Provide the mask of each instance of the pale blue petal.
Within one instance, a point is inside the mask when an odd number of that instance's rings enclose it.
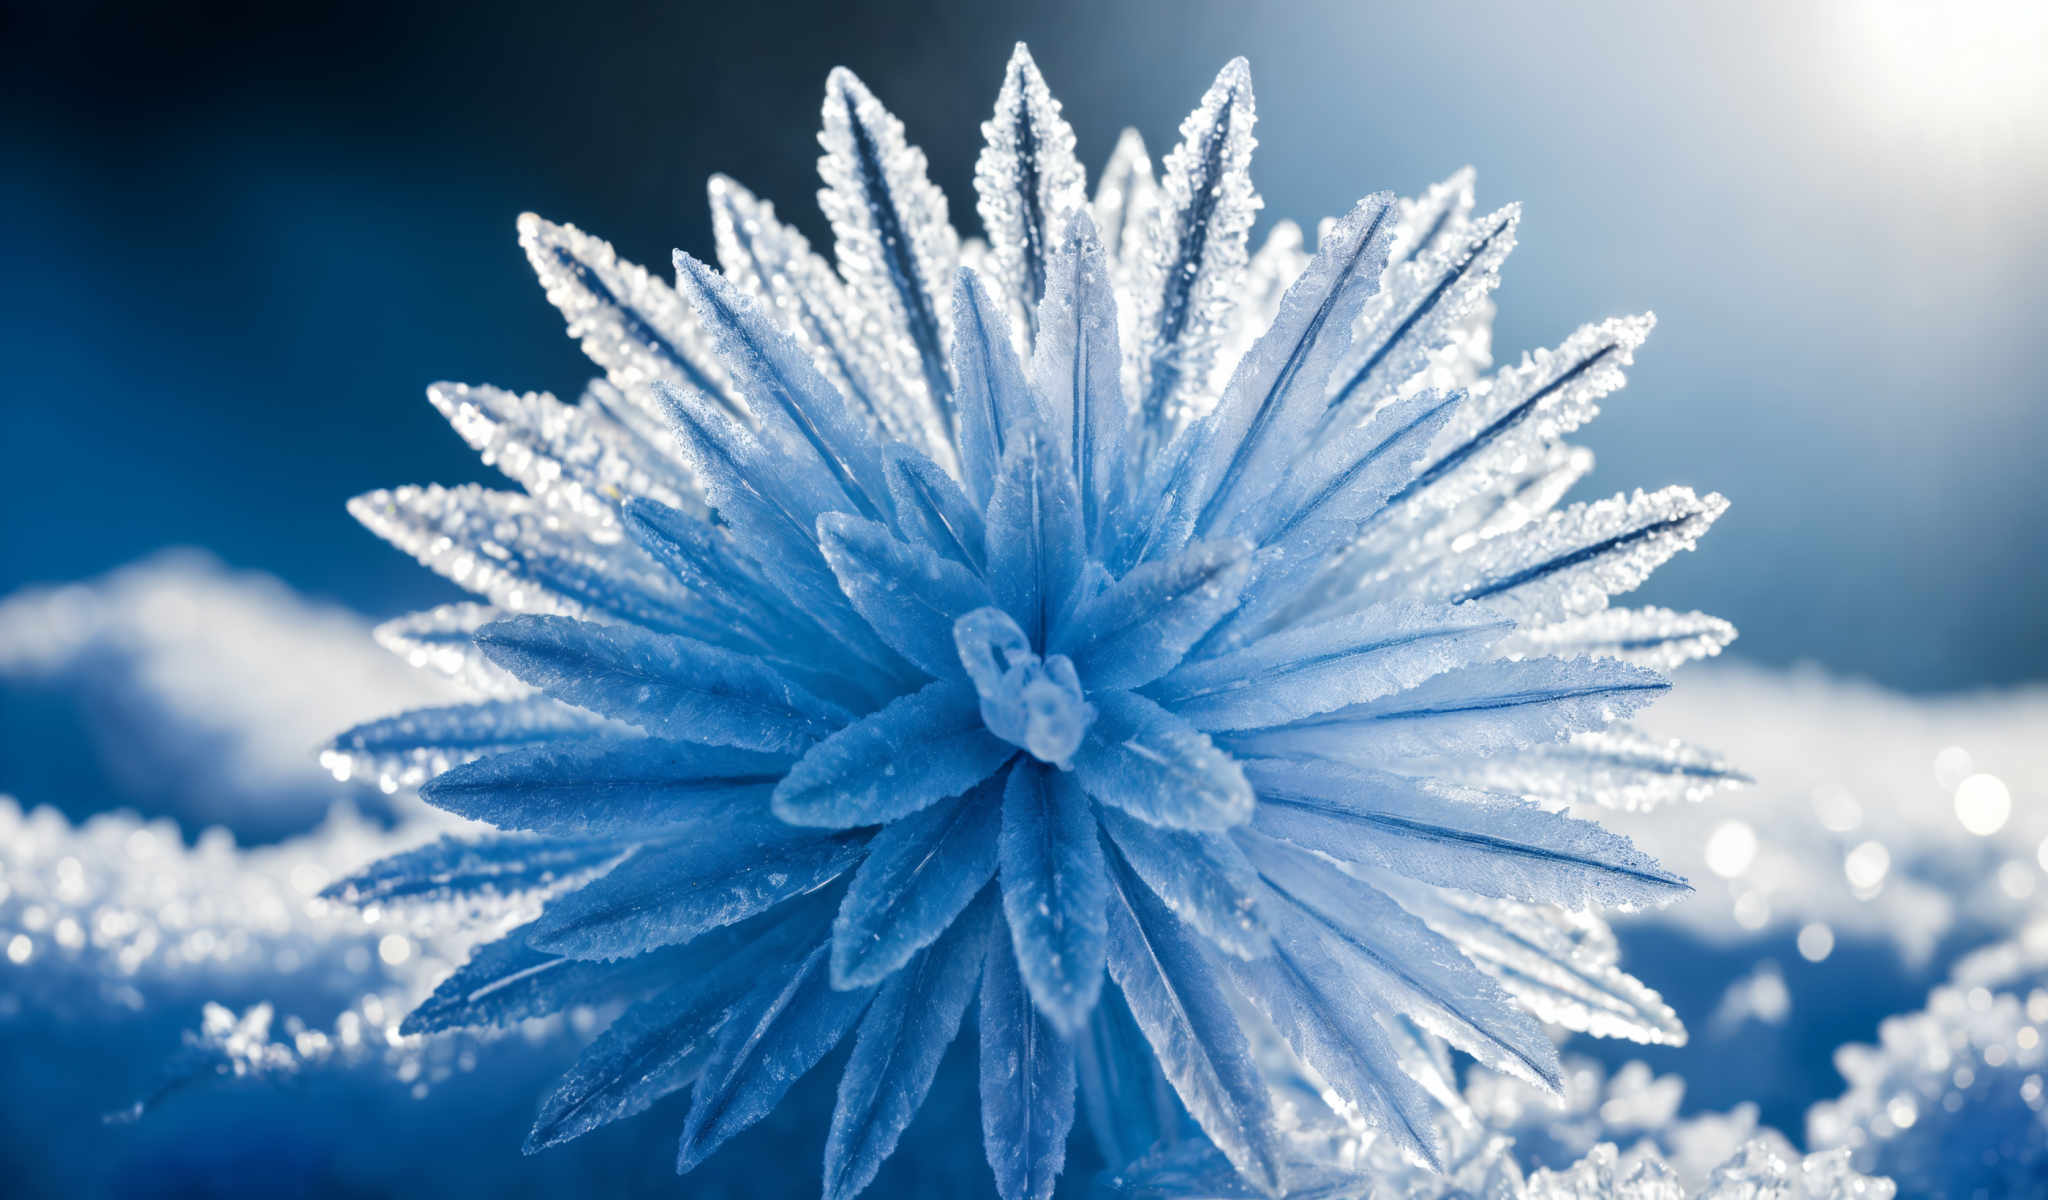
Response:
[[[591,883],[550,901],[534,926],[531,944],[544,951],[589,959],[618,959],[686,941],[768,910],[783,901],[825,886],[858,862],[866,839],[852,834],[821,836],[813,831],[793,829],[766,817],[732,824],[717,836],[643,846],[623,863]]]
[[[903,443],[892,443],[885,449],[884,474],[893,502],[896,525],[906,538],[920,543],[979,572],[986,568],[982,514],[955,480],[926,456]]]
[[[1258,875],[1229,835],[1193,833],[1162,829],[1107,807],[1100,811],[1100,821],[1129,865],[1174,914],[1229,955],[1246,959],[1262,957],[1272,949],[1272,939],[1257,909]]]
[[[953,622],[967,611],[987,606],[991,599],[986,584],[969,568],[922,545],[898,541],[880,524],[845,514],[827,514],[819,519],[819,539],[826,559],[848,600],[887,645],[926,673],[939,677],[958,675],[960,664],[952,635]]]
[[[770,791],[788,767],[789,757],[725,747],[647,739],[607,739],[518,749],[455,767],[420,787],[421,797],[437,807],[505,829],[526,830],[568,837],[648,835],[676,826],[721,821],[729,815],[766,812]]]
[[[1003,795],[999,857],[1004,910],[1020,970],[1036,1007],[1069,1036],[1085,1023],[1101,989],[1106,949],[1105,905],[1108,891],[1102,854],[1087,799],[1070,774],[1027,760],[1012,768]]]
[[[418,848],[391,855],[323,889],[320,896],[359,905],[403,899],[438,900],[488,893],[516,893],[549,887],[619,859],[628,848],[614,840],[541,839],[521,834],[487,834],[474,838],[447,835]]]
[[[942,934],[995,873],[1001,813],[1000,790],[991,780],[958,799],[943,801],[885,826],[872,841],[834,921],[831,963],[834,985],[842,988],[864,986],[882,981]]]
[[[1074,1045],[1034,1006],[1008,940],[998,937],[988,946],[982,979],[979,1020],[981,1116],[985,1150],[1001,1200],[1049,1200],[1065,1160],[1067,1139],[1075,1116],[1076,1070]]]
[[[1316,761],[1252,759],[1243,764],[1260,797],[1253,825],[1263,832],[1340,860],[1389,869],[1430,884],[1505,898],[1577,908],[1665,904],[1691,891],[1683,879],[1663,869],[1623,837],[1516,797]]]
[[[950,796],[957,796],[991,775],[1016,752],[1014,747],[986,731],[973,687],[965,679],[939,680],[838,731],[803,756],[773,793],[774,813],[791,823],[839,829],[878,824],[900,818]]]
[[[1280,1153],[1269,1093],[1231,1006],[1222,977],[1186,928],[1132,876],[1112,864],[1111,901],[1109,907],[1109,968],[1158,1059],[1160,1067],[1193,1118],[1244,1176],[1273,1194],[1282,1191]]]
[[[765,973],[739,1001],[720,1029],[697,1080],[678,1151],[677,1172],[688,1173],[730,1137],[768,1114],[796,1081],[836,1046],[859,1018],[873,994],[873,989],[839,990],[829,985],[828,944],[821,943],[787,975]]]
[[[624,626],[601,625],[559,617],[528,616],[499,621],[479,631],[476,640],[493,662],[558,699],[635,725],[658,736],[782,753],[802,752],[850,719],[845,709],[813,695],[760,660],[687,639]]]
[[[1111,692],[1093,696],[1099,715],[1074,760],[1074,775],[1092,797],[1151,823],[1178,829],[1219,830],[1241,823],[1251,816],[1254,793],[1235,762],[1197,730],[1155,703],[1133,693]]]
[[[1171,560],[1143,564],[1099,594],[1080,602],[1052,641],[1052,652],[1068,654],[1091,689],[1130,689],[1146,684],[1169,672],[1212,625],[1236,605],[1242,585],[1249,575],[1249,545],[1238,540],[1195,545]]]
[[[825,1150],[823,1195],[826,1200],[851,1200],[868,1186],[923,1103],[946,1050],[958,1032],[978,986],[990,941],[993,906],[984,902],[962,916],[939,940],[918,954],[882,986],[861,1021],[854,1047],[841,1079]]]

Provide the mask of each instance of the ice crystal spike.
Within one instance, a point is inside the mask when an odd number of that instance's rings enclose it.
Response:
[[[431,400],[523,492],[409,487],[358,499],[358,518],[484,600],[387,625],[386,645],[479,697],[359,726],[333,743],[327,761],[502,831],[390,857],[343,886],[362,896],[537,894],[539,911],[460,970],[415,1015],[418,1029],[496,1022],[605,998],[627,1006],[545,1103],[528,1148],[559,1143],[688,1089],[678,1168],[694,1168],[852,1034],[822,1155],[825,1196],[851,1200],[899,1145],[952,1039],[977,1015],[984,1149],[1002,1200],[1045,1200],[1083,1119],[1130,1194],[1185,1185],[1221,1194],[1354,1194],[1431,1169],[1451,1188],[1496,1179],[1464,1129],[1452,1049],[1546,1090],[1564,1078],[1541,1023],[1652,1042],[1684,1038],[1669,1007],[1616,965],[1616,943],[1591,910],[1663,905],[1688,885],[1588,814],[1722,789],[1741,777],[1709,754],[1616,725],[1668,686],[1659,671],[1719,650],[1734,631],[1706,615],[1607,606],[1707,528],[1724,503],[1680,488],[1558,509],[1591,458],[1565,441],[1620,384],[1650,320],[1606,320],[1490,376],[1490,296],[1518,229],[1513,206],[1476,218],[1469,170],[1407,203],[1376,193],[1305,239],[1283,222],[1252,255],[1252,85],[1241,59],[1219,73],[1155,174],[1136,133],[1125,134],[1091,197],[1060,105],[1021,46],[1007,66],[975,177],[986,242],[960,239],[902,124],[843,69],[826,84],[820,200],[835,237],[831,262],[732,180],[710,184],[720,270],[679,253],[673,290],[571,227],[521,222],[537,270],[603,373],[578,402],[444,384]],[[1318,1160],[1285,1127],[1305,1067],[1352,1133],[1374,1128],[1372,1156]]]
[[[1074,136],[1026,48],[1020,42],[1009,63],[992,119],[982,125],[986,144],[976,165],[977,208],[990,243],[989,273],[1006,294],[1028,345],[1036,331],[1037,309],[1046,292],[1051,248],[1083,201],[1083,172],[1074,154]]]

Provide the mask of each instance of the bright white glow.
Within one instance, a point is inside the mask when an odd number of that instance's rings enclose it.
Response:
[[[27,962],[32,955],[34,949],[32,940],[26,934],[16,934],[8,943],[6,953],[10,962],[19,965]]]
[[[1861,893],[1873,892],[1881,886],[1889,870],[1890,858],[1887,848],[1881,843],[1874,841],[1865,841],[1849,852],[1844,861],[1844,872],[1852,888]]]
[[[400,933],[386,934],[378,943],[378,955],[386,965],[396,966],[405,963],[412,955],[412,945],[409,939]]]
[[[1815,922],[1803,926],[1797,936],[1797,948],[1802,957],[1812,962],[1818,963],[1828,958],[1835,946],[1835,938],[1831,929],[1827,924]]]
[[[1863,69],[1867,98],[1882,102],[1883,115],[1907,128],[1969,132],[1988,123],[2023,129],[2027,110],[2037,109],[2044,96],[2043,54],[2048,54],[2048,6],[2034,0],[1839,0],[1829,7],[1846,54]]]
[[[1706,864],[1713,873],[1723,878],[1733,879],[1745,873],[1753,862],[1757,849],[1757,839],[1751,827],[1745,822],[1732,820],[1721,823],[1710,836],[1704,850]]]
[[[1978,836],[1989,836],[1998,832],[2006,823],[2011,813],[2011,796],[2007,785],[1997,776],[1981,773],[1966,777],[1957,787],[1954,797],[1954,807],[1957,818],[1969,832]]]
[[[1974,761],[1969,751],[1960,746],[1952,745],[1942,749],[1934,758],[1934,773],[1938,786],[1950,792],[1974,771]]]

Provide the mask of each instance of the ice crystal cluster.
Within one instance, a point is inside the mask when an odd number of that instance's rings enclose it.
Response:
[[[1563,441],[1620,384],[1650,318],[1610,319],[1488,375],[1488,303],[1519,212],[1476,213],[1464,173],[1409,202],[1376,193],[1305,239],[1284,222],[1253,252],[1252,84],[1241,60],[1224,67],[1157,168],[1128,133],[1090,196],[1061,110],[1021,47],[1005,74],[974,181],[985,241],[962,240],[900,123],[847,71],[826,84],[820,202],[836,238],[830,263],[737,182],[712,181],[719,269],[678,252],[673,288],[576,229],[525,216],[519,236],[549,295],[602,373],[576,405],[479,386],[437,385],[431,400],[519,489],[405,487],[357,499],[360,520],[480,598],[387,626],[385,643],[482,697],[357,726],[326,753],[336,773],[402,786],[500,833],[444,840],[376,865],[333,893],[370,901],[538,890],[538,917],[481,949],[405,1021],[406,1033],[500,1024],[590,1001],[633,1001],[543,1102],[528,1148],[553,1146],[689,1088],[677,1167],[687,1172],[778,1103],[794,1081],[851,1038],[824,1147],[824,1195],[857,1195],[896,1147],[973,1008],[985,1153],[1004,1200],[1049,1196],[1078,1122],[1122,1165],[1188,1121],[1244,1188],[1286,1190],[1293,1137],[1275,1086],[1290,1073],[1387,1153],[1435,1171],[1447,1165],[1437,1106],[1457,1093],[1446,1046],[1541,1089],[1564,1084],[1545,1024],[1659,1041],[1683,1036],[1658,996],[1622,972],[1594,909],[1669,902],[1686,883],[1569,805],[1635,806],[1712,789],[1732,776],[1711,756],[1619,723],[1667,686],[1660,671],[1722,648],[1733,630],[1706,615],[1608,606],[1710,525],[1724,502],[1680,488],[1558,507],[1591,458]]]

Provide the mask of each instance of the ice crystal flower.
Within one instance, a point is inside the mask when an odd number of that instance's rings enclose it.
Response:
[[[1090,202],[1061,110],[1021,47],[1009,65],[975,178],[986,243],[962,242],[900,123],[847,71],[827,82],[820,200],[837,240],[831,264],[736,182],[711,183],[721,271],[679,252],[672,289],[574,228],[523,217],[520,237],[551,297],[604,374],[579,404],[451,384],[430,394],[463,435],[525,490],[402,488],[356,501],[363,522],[485,599],[394,624],[386,642],[490,695],[357,728],[331,748],[335,766],[423,785],[430,802],[505,831],[383,863],[353,884],[368,895],[560,884],[535,921],[479,951],[407,1024],[410,1031],[502,1022],[588,1000],[635,999],[544,1103],[529,1146],[553,1145],[690,1087],[678,1168],[697,1165],[852,1034],[823,1160],[826,1197],[858,1194],[891,1152],[976,1003],[986,1152],[1005,1200],[1050,1194],[1080,1105],[1114,1163],[1131,1161],[1183,1111],[1252,1188],[1284,1186],[1274,1102],[1246,1026],[1276,1033],[1344,1110],[1426,1165],[1440,1162],[1429,1089],[1444,1090],[1442,1042],[1545,1088],[1561,1078],[1542,1020],[1655,1039],[1679,1036],[1657,996],[1618,971],[1587,908],[1661,903],[1686,887],[1623,839],[1546,801],[1697,783],[1697,754],[1611,726],[1666,686],[1657,669],[1721,647],[1733,631],[1703,615],[1607,607],[1715,519],[1724,503],[1681,488],[1556,509],[1591,460],[1561,441],[1618,385],[1650,319],[1609,320],[1485,378],[1488,302],[1519,213],[1474,216],[1465,174],[1406,204],[1376,193],[1322,230],[1310,255],[1290,224],[1251,254],[1253,92],[1244,62],[1226,65],[1155,172],[1128,134]]]

